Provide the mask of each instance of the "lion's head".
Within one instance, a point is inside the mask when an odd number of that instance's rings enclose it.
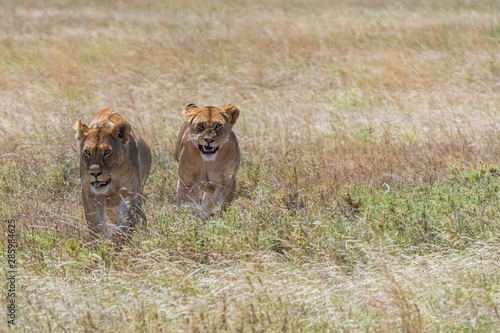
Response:
[[[218,108],[209,106],[199,108],[194,104],[189,104],[183,112],[189,117],[189,129],[190,140],[196,144],[203,155],[208,155],[215,154],[227,141],[229,134],[239,115],[240,111],[236,104],[230,104],[222,110]]]
[[[89,128],[79,120],[74,127],[76,131],[76,137],[79,142],[81,164],[82,170],[88,177],[93,192],[99,194],[103,194],[107,192],[112,179],[112,170],[123,163],[126,151],[126,146],[131,130],[131,125],[116,113],[112,113],[107,121],[92,123]]]

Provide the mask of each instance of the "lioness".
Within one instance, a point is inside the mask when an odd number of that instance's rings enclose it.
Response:
[[[199,108],[194,104],[189,104],[182,113],[187,114],[187,119],[183,124],[179,133],[176,145],[176,159],[179,163],[179,179],[177,189],[179,203],[189,201],[201,206],[202,212],[207,215],[211,215],[215,204],[220,204],[223,210],[233,200],[236,183],[235,177],[240,164],[240,151],[237,139],[232,129],[239,115],[240,111],[237,105],[231,103],[223,110],[209,106]]]
[[[92,240],[100,234],[112,238],[124,236],[126,231],[134,227],[137,219],[137,213],[141,209],[143,189],[151,168],[151,151],[145,137],[120,116],[109,109],[104,109],[95,116],[89,127],[78,121],[74,127],[80,150],[80,172],[82,192],[82,199],[86,218]],[[105,215],[113,224],[109,233],[107,231]]]

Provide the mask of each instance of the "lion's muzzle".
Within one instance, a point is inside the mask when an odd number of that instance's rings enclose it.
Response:
[[[207,146],[199,145],[198,146],[198,147],[201,153],[204,154],[215,154],[219,149],[219,147],[212,147],[208,145]]]
[[[101,181],[95,180],[97,181],[92,181],[91,184],[93,188],[105,187],[106,186],[110,183],[111,180],[110,179],[106,181]]]

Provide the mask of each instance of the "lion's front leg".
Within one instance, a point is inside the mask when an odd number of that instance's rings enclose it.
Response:
[[[234,176],[231,176],[227,178],[222,180],[215,185],[215,189],[213,195],[208,195],[208,192],[205,196],[203,204],[203,208],[207,214],[211,214],[213,210],[216,206],[220,205],[221,210],[226,210],[228,204],[234,199],[235,193],[236,184],[236,180]]]
[[[109,238],[125,238],[127,234],[135,228],[142,212],[142,194],[137,193],[132,196],[128,198],[123,198],[120,203],[115,209],[116,215],[118,215],[119,223],[111,234]]]
[[[189,185],[184,182],[180,179],[179,180],[177,186],[178,201],[178,205],[180,205],[187,202],[189,203],[193,203],[198,206],[200,203],[200,187],[196,185]]]
[[[90,240],[94,240],[100,236],[106,234],[105,228],[105,224],[104,203],[100,201],[93,200],[92,198],[88,198],[82,190],[82,199],[84,208],[85,216],[89,230]]]

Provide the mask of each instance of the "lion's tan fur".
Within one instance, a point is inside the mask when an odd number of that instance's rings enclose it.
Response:
[[[113,237],[135,226],[137,211],[141,208],[143,189],[149,174],[151,166],[151,152],[148,144],[143,134],[133,127],[119,115],[108,109],[104,109],[95,116],[89,127],[78,121],[74,127],[79,145],[80,157],[80,172],[82,192],[82,200],[89,229],[92,239],[101,234]],[[94,189],[90,182],[105,182],[109,180],[109,185]],[[111,221],[111,229],[108,233],[106,224]]]
[[[240,150],[236,136],[232,129],[239,115],[239,108],[234,104],[230,104],[223,110],[210,106],[199,108],[190,103],[183,112],[188,116],[179,133],[176,146],[176,159],[179,163],[178,199],[180,203],[185,202],[192,202],[201,206],[202,212],[210,214],[215,205],[222,205],[222,210],[234,199],[236,183],[235,177],[240,164]],[[219,148],[215,154],[202,154],[199,145],[206,147],[208,142],[207,140],[212,141],[208,147]]]

